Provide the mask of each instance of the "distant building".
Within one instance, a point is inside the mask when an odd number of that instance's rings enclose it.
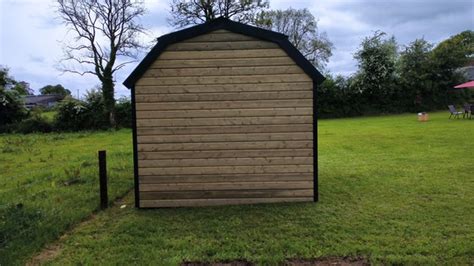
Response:
[[[26,108],[41,107],[51,107],[55,105],[65,97],[62,95],[55,94],[51,94],[49,95],[28,95],[24,97],[24,103]]]
[[[469,81],[474,80],[474,60],[472,60],[463,67],[459,69],[466,77]]]

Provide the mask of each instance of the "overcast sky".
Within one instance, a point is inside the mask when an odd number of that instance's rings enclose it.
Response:
[[[355,71],[356,65],[353,56],[363,38],[380,29],[395,37],[400,45],[405,45],[417,38],[423,37],[432,43],[436,43],[464,30],[474,30],[474,0],[339,0],[270,0],[271,8],[277,9],[296,8],[308,8],[319,20],[319,30],[327,33],[330,40],[334,43],[335,49],[328,65],[329,72],[336,74],[349,75]],[[76,95],[78,91],[81,95],[98,84],[97,78],[93,76],[79,76],[71,74],[61,74],[56,67],[62,55],[62,43],[71,39],[71,35],[57,17],[53,0],[0,0],[0,65],[8,66],[15,79],[27,81],[36,92],[43,86],[50,84],[62,84]],[[167,22],[169,0],[145,0],[148,13],[142,19],[142,23],[149,31],[149,35],[142,38],[145,43],[151,43],[154,38],[172,31]],[[122,69],[116,77],[117,84],[116,93],[117,97],[129,95],[129,91],[121,84],[137,63]]]

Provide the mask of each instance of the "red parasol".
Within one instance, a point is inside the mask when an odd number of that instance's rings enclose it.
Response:
[[[474,88],[474,80],[472,81],[471,81],[455,86],[454,88],[458,89],[469,88]]]

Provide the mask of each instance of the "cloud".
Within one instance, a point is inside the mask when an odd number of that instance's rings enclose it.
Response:
[[[394,0],[390,1],[376,0],[292,0],[270,0],[271,8],[277,9],[296,8],[308,8],[319,20],[318,25],[320,30],[326,32],[330,40],[334,43],[335,49],[328,65],[330,72],[337,74],[349,75],[355,71],[356,65],[353,56],[363,38],[372,34],[376,30],[381,30],[395,36],[400,45],[407,44],[417,38],[423,37],[432,43],[436,43],[461,31],[474,28],[474,0]],[[86,76],[63,74],[55,67],[62,56],[62,43],[72,41],[72,36],[58,18],[53,1],[47,0],[0,0],[0,64],[10,67],[12,75],[17,79],[28,81],[36,91],[48,84],[62,84],[76,94],[78,90],[81,95],[99,83],[98,79],[92,75]],[[140,39],[146,45],[153,45],[156,38],[174,30],[168,25],[169,0],[145,0],[145,7],[149,12],[139,20],[148,30]],[[120,70],[115,77],[117,83],[116,92],[117,97],[129,95],[130,91],[121,84],[138,63],[138,61]],[[139,52],[139,59],[143,58],[147,51]]]

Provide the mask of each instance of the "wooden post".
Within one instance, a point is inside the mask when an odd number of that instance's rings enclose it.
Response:
[[[106,152],[107,151],[103,150],[98,152],[99,166],[99,170],[100,190],[100,208],[105,210],[108,206],[108,200],[107,183],[107,179],[106,158]]]

